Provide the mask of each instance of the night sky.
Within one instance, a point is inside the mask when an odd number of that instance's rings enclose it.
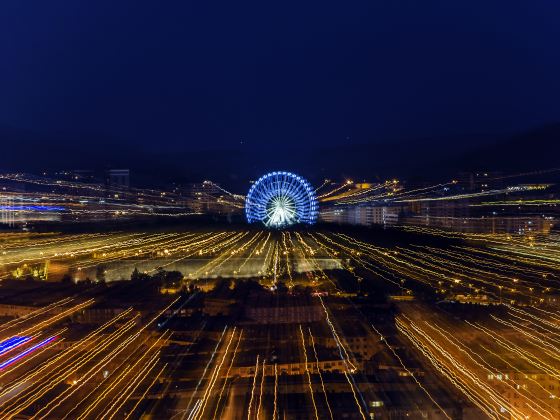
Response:
[[[127,166],[139,173],[154,173],[176,179],[210,178],[229,183],[244,182],[270,169],[291,169],[315,180],[324,177],[372,177],[404,174],[470,153],[515,134],[560,121],[560,4],[556,1],[419,1],[383,0],[322,2],[253,2],[101,0],[4,1],[0,9],[0,169],[27,170]]]

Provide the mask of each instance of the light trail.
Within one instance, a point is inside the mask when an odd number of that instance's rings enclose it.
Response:
[[[5,368],[16,362],[27,355],[57,339],[57,336],[52,336],[36,344],[21,352],[17,354],[5,361],[0,364],[0,370]]]
[[[73,298],[65,298],[61,300],[48,305],[46,307],[40,308],[26,315],[19,317],[4,323],[0,329],[0,333],[12,328],[22,323],[27,322],[50,311],[51,310],[70,302]]]
[[[136,332],[117,345],[117,347],[104,357],[80,377],[76,381],[75,385],[72,390],[61,393],[56,398],[52,400],[35,415],[38,415],[43,411],[48,409],[47,413],[43,416],[46,416],[58,406],[81,388],[91,377],[93,373],[99,371],[104,366],[116,357],[126,349],[130,343],[134,342],[146,328],[152,324],[173,305],[179,300],[177,299],[166,307]],[[132,369],[143,360],[144,356],[147,356],[152,348],[157,345],[160,340],[166,340],[166,336],[165,332],[162,336],[155,340],[151,347],[135,363],[130,369]],[[51,404],[56,403],[53,407],[49,409],[49,405],[53,405]]]
[[[329,181],[331,180],[325,179],[321,185],[319,187],[315,188],[315,193],[316,193],[321,189],[323,188],[331,182]]]
[[[265,371],[266,359],[263,359],[262,364],[262,372],[260,385],[258,403],[257,402],[256,420],[259,420],[261,411],[263,393],[265,378]]]
[[[328,197],[346,188],[348,189],[352,189],[354,184],[350,181],[348,181],[343,184],[335,188],[330,191],[319,196],[316,198],[320,201],[322,201]]]
[[[12,385],[5,387],[0,394],[0,398],[26,381],[28,381],[41,374],[45,369],[61,360],[70,360],[66,358],[74,351],[77,351],[81,348],[86,347],[91,342],[105,329],[112,325],[120,319],[130,313],[131,309],[123,312],[116,317],[99,327],[65,351],[58,355],[48,360],[32,373],[27,376],[21,376],[13,381]],[[5,374],[0,374],[0,379],[3,375]]]
[[[131,379],[129,384],[124,390],[124,391],[116,395],[110,403],[111,404],[108,409],[104,412],[103,418],[107,418],[110,420],[117,414],[122,407],[127,401],[128,397],[132,394],[148,375],[157,365],[159,357],[159,353],[156,353],[148,362],[142,370],[135,376]],[[113,414],[107,415],[112,412]]]
[[[207,405],[209,399],[212,394],[214,386],[218,378],[223,365],[228,355],[229,349],[235,337],[236,333],[237,327],[234,327],[230,335],[230,338],[225,347],[223,355],[220,362],[216,366],[209,380],[205,391],[202,398],[202,402],[199,409],[197,413],[193,418],[194,419],[202,418]]]
[[[335,419],[334,418],[328,398],[327,392],[325,386],[321,372],[318,355],[316,350],[314,338],[310,328],[308,328],[308,331],[311,342],[311,346],[313,350],[314,358],[315,356],[316,367],[321,384],[321,386],[325,400],[325,401],[331,420]]]
[[[286,263],[286,272],[288,275],[288,287],[290,288],[294,286],[294,284],[291,267],[290,266],[290,251],[287,245],[286,238],[287,234],[283,232],[282,233],[282,244],[284,248],[283,254],[285,255]]]
[[[151,325],[166,311],[179,300],[176,299],[134,333],[125,338],[124,341],[120,341],[123,336],[136,326],[134,319],[127,321],[119,328],[108,336],[106,340],[94,343],[90,352],[76,357],[64,358],[62,364],[56,365],[66,354],[71,352],[73,348],[46,363],[30,376],[37,376],[45,372],[40,379],[33,382],[33,386],[27,388],[21,392],[10,397],[8,401],[11,401],[9,405],[4,404],[3,410],[0,414],[12,416],[23,411],[71,375],[77,374],[78,370],[87,366],[89,362],[102,354],[106,350],[110,351],[75,381],[75,387],[66,390],[59,394],[40,410],[41,412],[48,409],[55,404],[59,404],[66,399],[88,381],[91,374],[123,352],[129,344],[135,341],[145,329]],[[89,335],[86,341],[77,342],[78,346],[85,344],[97,335],[105,328],[118,320],[121,314]],[[49,373],[45,371],[51,365],[56,368]],[[34,388],[43,382],[47,385],[38,389]],[[29,375],[22,380],[29,382]],[[113,344],[117,344],[111,351],[110,348]],[[9,392],[9,388],[3,392]]]
[[[363,420],[365,420],[366,416],[362,408],[362,405],[359,400],[357,393],[360,393],[360,397],[365,406],[365,402],[359,390],[355,384],[353,377],[351,374],[357,370],[350,360],[348,354],[339,337],[329,317],[329,314],[321,296],[318,297],[326,315],[326,321],[330,328],[336,343],[339,351],[339,355],[341,359],[345,364],[345,368],[343,372],[347,381],[349,384],[356,404],[359,412]]]
[[[315,401],[314,394],[311,377],[308,366],[308,360],[307,356],[306,345],[303,330],[300,323],[299,328],[301,337],[301,341],[304,357],[305,370],[308,382],[308,385],[316,420],[320,420],[319,419],[318,409]],[[257,418],[258,420],[258,415]]]
[[[544,236],[461,234],[421,228],[399,228],[411,233],[438,237],[438,241],[385,246],[369,243],[357,235],[321,232],[269,232],[241,231],[140,234],[111,233],[95,236],[91,241],[80,235],[61,235],[60,242],[51,235],[37,238],[38,243],[26,250],[35,241],[33,236],[12,242],[8,239],[0,245],[5,262],[52,260],[85,270],[103,264],[116,263],[106,271],[117,273],[121,263],[128,268],[145,261],[149,271],[185,260],[194,267],[187,279],[220,276],[225,272],[250,276],[250,271],[261,269],[259,277],[262,285],[286,283],[291,289],[297,281],[298,287],[288,293],[298,295],[299,286],[310,286],[319,297],[328,327],[328,339],[343,363],[342,372],[363,418],[369,414],[365,396],[370,391],[357,378],[367,378],[356,372],[360,353],[344,335],[337,313],[324,295],[334,295],[332,303],[346,296],[368,294],[373,281],[385,282],[390,294],[410,295],[409,307],[415,308],[423,292],[432,293],[445,309],[447,301],[459,301],[461,297],[483,296],[501,306],[488,306],[488,317],[469,318],[469,322],[455,321],[431,308],[421,315],[411,315],[406,304],[396,304],[403,313],[397,319],[398,342],[405,342],[427,366],[452,385],[452,391],[462,395],[483,413],[496,419],[526,416],[555,419],[560,416],[560,408],[556,406],[557,392],[539,379],[521,377],[531,372],[560,382],[560,315],[544,306],[544,299],[553,299],[560,288],[560,237],[556,234]],[[26,416],[34,405],[40,405],[37,416],[57,416],[65,407],[78,402],[68,418],[78,416],[97,398],[101,399],[88,415],[118,416],[129,407],[125,401],[142,393],[160,368],[151,352],[133,369],[142,349],[137,322],[131,312],[114,325],[86,339],[80,339],[55,353],[53,342],[48,343],[0,372],[2,380],[0,417]],[[219,418],[239,390],[229,391],[242,334],[234,325],[225,329],[195,390],[183,415],[192,419]],[[6,357],[16,348],[18,337],[38,337],[32,341],[21,342],[22,349],[53,334],[52,327],[104,300],[103,292],[94,286],[80,296],[96,296],[96,302],[77,296],[56,302],[0,326],[0,356]],[[328,398],[326,376],[322,373],[311,327],[307,342],[300,324],[300,337],[304,351],[306,387],[311,394],[316,417],[335,417]],[[277,403],[278,365],[269,359],[268,367],[261,351],[253,378],[252,396],[248,409],[252,418],[268,417],[267,379],[274,367],[274,419],[282,416]],[[372,324],[373,329],[382,339],[383,351],[388,350],[410,378],[401,380],[447,417],[452,413],[421,375],[416,374]],[[109,363],[119,365],[100,388],[94,378]],[[499,382],[488,378],[510,374],[510,378]],[[348,197],[355,199],[368,195],[352,191]],[[345,270],[343,278],[328,270]],[[307,346],[314,350],[308,361]],[[327,406],[330,415],[318,412]],[[326,406],[318,392],[319,382]],[[60,246],[61,250],[39,254]],[[108,393],[101,393],[106,384]]]
[[[10,368],[4,369],[0,374],[0,378],[10,375],[16,370],[18,370],[28,364],[32,363],[34,359],[38,358],[43,355],[43,353],[51,348],[54,344],[58,344],[62,343],[65,339],[64,338],[60,338],[52,341],[47,345],[43,346],[37,351],[33,352],[33,355],[26,357],[21,361]],[[60,331],[61,334],[64,330]]]
[[[125,416],[124,420],[128,420],[129,418],[133,416],[141,402],[143,401],[149,391],[154,385],[155,383],[162,374],[168,365],[166,363],[159,372],[155,375],[153,380],[152,381],[145,390],[144,392],[133,407],[129,410],[128,414]]]
[[[108,384],[103,381],[81,400],[82,402],[99,389],[99,388],[104,387],[103,392],[76,418],[80,419],[85,418],[90,413],[102,402],[104,398],[118,386],[136,366],[142,362],[144,358],[150,355],[153,356],[151,360],[155,360],[156,356],[150,354],[154,347],[158,345],[160,340],[166,340],[168,334],[164,334],[153,342],[151,346],[143,352],[133,364],[128,366],[123,370],[119,372],[119,370],[124,363],[130,359],[130,357],[126,358],[115,370],[117,373],[113,379],[112,383]],[[69,398],[81,388],[86,382],[82,381],[79,385],[74,387],[68,394],[59,400],[59,402],[46,412],[42,417],[43,418],[47,417],[51,412],[62,404],[65,400]],[[97,368],[102,369],[105,365],[97,365],[84,375],[85,376],[91,372],[95,372]],[[67,412],[64,418],[65,418],[74,410]],[[138,347],[139,351],[145,342]],[[135,352],[134,351],[130,353],[131,357]],[[62,394],[59,394],[58,398],[62,397]]]
[[[450,365],[445,364],[445,357],[448,353],[440,347],[434,341],[422,342],[423,332],[416,327],[413,329],[408,328],[400,319],[397,319],[397,329],[414,344],[415,347],[419,350],[427,357],[437,370],[450,380],[458,389],[462,391],[469,400],[478,407],[489,417],[494,419],[499,418],[506,418],[505,414],[500,414],[499,404],[504,401],[498,400],[489,388],[484,386],[475,376],[454,359],[449,357]],[[464,377],[452,373],[454,368]],[[438,355],[444,355],[443,359],[439,358]],[[483,393],[476,388],[483,388]],[[436,348],[431,349],[430,344]],[[420,335],[414,334],[419,331]]]
[[[230,372],[234,364],[235,358],[237,354],[239,346],[242,340],[243,330],[241,330],[238,337],[237,343],[232,356],[230,362],[229,366],[224,377],[224,381],[217,401],[213,417],[215,420],[220,406],[221,399],[226,387],[227,381],[229,377]]]
[[[277,403],[278,382],[277,362],[274,365],[274,392],[273,409],[273,413],[272,420],[276,420],[277,418],[277,410],[278,412]]]
[[[56,386],[64,381],[97,356],[114,342],[118,340],[122,335],[134,326],[133,323],[127,323],[125,328],[118,330],[110,339],[103,343],[94,347],[90,354],[83,355],[69,364],[63,364],[58,371],[55,368],[50,374],[43,375],[43,382],[49,384],[42,387],[38,390],[31,387],[22,392],[23,395],[14,395],[11,399],[18,398],[3,410],[9,410],[8,415],[13,416],[23,411],[37,401]],[[49,402],[49,405],[56,402],[57,397]],[[39,381],[35,381],[33,385],[39,385]],[[2,410],[1,414],[5,414]]]
[[[435,324],[427,324],[427,326],[440,334],[442,338],[463,354],[467,356],[470,361],[487,373],[494,376],[499,377],[499,375],[506,376],[487,361],[487,358],[483,357],[456,338],[448,331]],[[518,390],[521,389],[521,385],[512,380],[512,385],[507,381],[503,381],[504,385],[508,387],[510,391],[525,400],[525,404],[535,411],[535,408],[529,405],[529,404],[537,399],[537,397],[528,392],[529,396],[526,396]],[[560,415],[560,411],[551,406],[545,402],[541,401],[540,409],[544,412],[551,418]],[[555,411],[557,412],[554,416],[548,409]]]
[[[490,314],[487,321],[470,322],[451,324],[446,328],[431,320],[425,320],[434,316],[420,310],[414,312],[422,323],[414,321],[404,314],[398,316],[396,320],[397,329],[427,358],[432,365],[475,405],[491,418],[513,418],[520,419],[531,418],[554,419],[560,415],[560,409],[549,396],[551,392],[538,382],[536,373],[550,375],[558,380],[560,358],[554,350],[559,327],[555,323],[556,330],[550,340],[544,341],[547,324],[537,324],[539,317],[535,317],[534,324],[521,321],[530,319],[527,311],[508,306],[521,316],[520,321],[512,319]],[[491,322],[503,326],[498,330],[487,325]],[[540,358],[533,350],[540,349]],[[517,335],[512,335],[507,331],[515,331]],[[543,352],[547,347],[554,351]],[[543,360],[548,354],[549,360]],[[526,388],[528,383],[533,387]],[[508,393],[516,396],[508,397]]]
[[[241,274],[242,270],[244,267],[251,259],[256,252],[258,256],[258,249],[259,249],[258,245],[261,240],[262,240],[261,236],[263,236],[265,232],[258,232],[258,233],[254,239],[254,242],[256,242],[256,246],[252,247],[250,252],[247,256],[242,262],[238,268],[234,271],[234,275]],[[246,248],[250,247],[251,244],[247,243]]]
[[[227,324],[223,329],[219,340],[216,344],[210,357],[198,382],[195,389],[192,394],[188,404],[187,408],[181,417],[182,420],[185,416],[190,408],[192,401],[202,382],[206,373],[216,354],[228,327],[227,328]],[[202,403],[202,399],[198,399],[196,403],[189,415],[187,420],[193,419]]]
[[[38,322],[38,323],[30,327],[26,328],[22,330],[17,333],[18,336],[25,336],[33,334],[41,330],[51,326],[56,323],[70,315],[92,305],[94,303],[94,299],[90,299],[86,301],[69,308],[57,314],[46,320]]]
[[[401,358],[397,353],[393,347],[389,345],[385,337],[377,330],[373,324],[369,324],[378,336],[379,335],[380,339],[396,358],[402,367],[415,382],[418,386],[428,397],[441,411],[444,415],[444,416],[450,420],[452,419],[446,411],[440,405],[420,382],[414,374],[414,373],[409,370],[405,365]]]
[[[12,350],[18,347],[23,345],[32,339],[32,337],[28,337],[30,336],[24,337],[16,336],[11,338],[0,343],[0,356],[11,351]]]
[[[254,397],[255,393],[256,383],[258,375],[259,365],[259,355],[257,355],[255,367],[255,372],[253,378],[253,382],[251,392],[251,396],[247,412],[247,420],[251,420],[251,414]],[[264,371],[263,374],[264,376]]]

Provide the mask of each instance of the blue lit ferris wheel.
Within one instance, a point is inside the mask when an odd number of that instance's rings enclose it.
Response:
[[[252,185],[246,198],[245,210],[248,223],[262,222],[266,226],[272,228],[283,228],[297,223],[312,224],[316,222],[318,211],[317,199],[313,188],[304,178],[289,172],[271,172],[261,177]]]

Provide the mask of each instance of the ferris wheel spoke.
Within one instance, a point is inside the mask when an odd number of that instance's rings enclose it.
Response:
[[[306,180],[294,174],[287,172],[274,172],[263,176],[252,186],[246,199],[246,215],[249,223],[262,222],[265,226],[273,228],[282,228],[297,223],[303,223],[310,224],[315,223],[317,216],[317,200],[314,191]]]

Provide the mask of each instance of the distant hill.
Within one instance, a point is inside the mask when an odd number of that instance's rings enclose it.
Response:
[[[497,170],[509,173],[521,171],[528,171],[560,167],[560,123],[548,125],[517,135],[502,139],[494,143],[480,147],[455,159],[456,166],[465,169],[476,170],[480,169],[489,170]]]
[[[187,140],[177,150],[165,148],[165,142],[154,141],[149,151],[138,147],[133,139],[120,139],[93,132],[76,134],[62,133],[40,133],[0,125],[0,142],[2,149],[0,156],[0,171],[16,171],[38,172],[44,170],[75,169],[90,169],[101,170],[111,167],[126,167],[132,169],[132,179],[139,184],[166,182],[170,180],[183,181],[215,180],[236,191],[245,191],[249,181],[270,170],[290,170],[305,176],[313,183],[321,183],[323,179],[381,180],[393,177],[404,179],[431,180],[438,181],[448,179],[463,171],[485,170],[511,173],[560,167],[560,123],[549,125],[514,136],[478,135],[448,138],[429,138],[388,142],[377,141],[366,144],[346,144],[335,147],[310,147],[304,143],[299,147],[290,149],[280,144],[274,153],[263,153],[260,147],[234,147],[230,150],[196,150]]]

